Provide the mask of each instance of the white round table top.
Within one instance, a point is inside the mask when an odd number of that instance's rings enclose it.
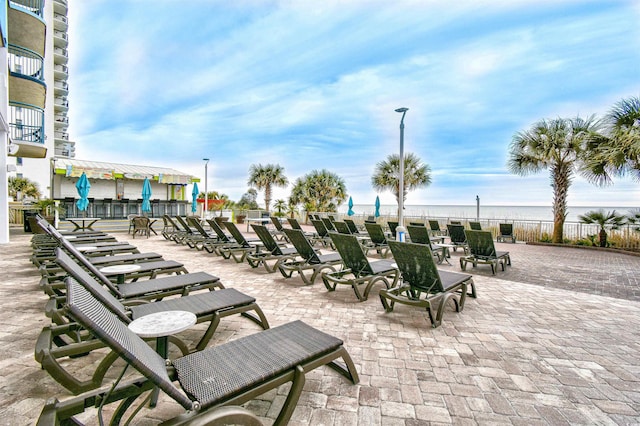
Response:
[[[95,250],[99,247],[95,246],[77,246],[79,247],[75,247],[80,251],[86,251]]]
[[[137,264],[119,264],[115,265],[106,266],[100,269],[101,272],[106,273],[128,273],[136,271],[142,268]]]
[[[129,329],[138,335],[147,338],[168,336],[187,329],[197,322],[196,315],[190,312],[184,311],[164,311],[146,315],[136,319],[128,325]]]

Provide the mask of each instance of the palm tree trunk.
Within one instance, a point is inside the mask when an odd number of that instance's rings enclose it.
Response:
[[[567,196],[569,187],[571,183],[571,166],[565,163],[561,163],[556,165],[551,172],[552,180],[552,184],[554,195],[553,211],[554,217],[554,224],[552,240],[553,243],[563,243],[563,229],[567,211]]]
[[[265,208],[268,213],[271,199],[271,187],[268,183],[266,186],[265,184]]]
[[[607,245],[607,234],[605,230],[606,229],[601,229],[599,233],[600,248],[601,247],[606,247]]]

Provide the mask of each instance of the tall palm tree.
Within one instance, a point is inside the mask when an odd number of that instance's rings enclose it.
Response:
[[[510,157],[508,161],[508,169],[512,173],[524,176],[546,169],[550,170],[553,193],[553,203],[554,225],[552,241],[556,243],[563,243],[563,228],[567,213],[567,198],[572,179],[575,173],[588,174],[583,167],[584,162],[591,154],[589,142],[600,129],[600,124],[593,116],[585,120],[580,118],[568,119],[559,118],[551,120],[543,120],[533,125],[530,130],[519,132],[514,136],[510,148]]]
[[[600,226],[599,237],[599,241],[600,247],[607,247],[607,235],[606,228],[617,229],[624,224],[626,217],[623,215],[618,215],[615,210],[606,213],[601,209],[596,211],[589,211],[583,215],[579,215],[578,218],[581,223],[588,224],[597,224]]]
[[[597,184],[611,183],[611,176],[616,175],[620,176],[630,172],[636,179],[640,180],[640,97],[632,97],[618,101],[605,117],[606,132],[590,141],[593,147],[594,154],[585,165],[585,169],[590,173],[589,179]]]
[[[319,171],[315,170],[302,177],[297,179],[291,192],[290,200],[290,204],[296,205],[300,204],[304,205],[307,212],[311,211],[324,212],[335,212],[338,206],[346,201],[347,195],[346,186],[343,179],[333,173],[324,169]]]
[[[284,174],[284,168],[279,165],[267,164],[263,166],[261,163],[256,165],[250,165],[249,174],[248,185],[257,189],[265,191],[265,208],[268,213],[269,211],[270,204],[272,193],[271,195],[272,186],[285,187],[289,184],[288,180]]]
[[[372,186],[379,192],[387,190],[391,191],[395,196],[399,204],[399,185],[400,155],[392,154],[385,160],[377,163],[372,179]],[[425,187],[431,184],[431,169],[427,164],[423,164],[419,157],[412,153],[406,153],[404,160],[403,202],[405,201],[408,192],[421,187]]]

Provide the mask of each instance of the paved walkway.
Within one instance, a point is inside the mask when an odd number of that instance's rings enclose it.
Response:
[[[616,253],[539,246],[500,244],[499,249],[512,251],[513,267],[492,277],[488,265],[472,269],[480,297],[469,300],[462,314],[447,310],[442,327],[431,329],[426,313],[402,305],[392,313],[384,313],[377,296],[359,304],[349,287],[328,293],[321,283],[306,287],[298,277],[286,280],[279,274],[269,274],[262,268],[256,269],[166,241],[161,236],[131,241],[143,251],[156,251],[171,259],[183,262],[189,271],[206,271],[219,276],[227,287],[234,287],[257,298],[272,326],[299,319],[343,339],[360,375],[360,384],[352,385],[328,368],[320,368],[308,373],[304,391],[291,420],[290,425],[437,425],[441,424],[488,425],[498,424],[531,425],[640,425],[640,309],[638,283],[640,276],[640,258]],[[13,425],[34,424],[46,399],[55,396],[62,400],[71,395],[47,375],[33,359],[34,344],[41,328],[49,323],[42,311],[46,300],[38,286],[39,276],[29,261],[29,236],[20,233],[12,237],[10,245],[0,246],[0,266],[4,274],[0,287],[0,342],[0,424]],[[259,331],[258,325],[236,316],[224,318],[211,344],[217,344]],[[270,425],[285,397],[286,386],[248,403],[248,408]],[[163,395],[158,409],[141,411],[136,424],[154,424],[179,413],[182,409]],[[68,362],[82,377],[99,361],[91,356]],[[446,269],[460,271],[457,252]],[[94,411],[81,418],[91,424],[97,424]],[[200,325],[184,334],[187,339],[202,331]],[[116,234],[120,240],[131,239],[127,234]]]

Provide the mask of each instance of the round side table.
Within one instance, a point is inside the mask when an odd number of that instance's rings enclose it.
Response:
[[[158,312],[140,317],[128,324],[129,329],[141,337],[150,338],[156,338],[156,352],[165,360],[168,355],[168,336],[172,335],[185,330],[196,324],[197,320],[196,315],[190,312],[178,310]],[[153,407],[157,404],[158,393],[158,389],[154,389],[151,399],[150,406]]]
[[[117,265],[105,266],[99,270],[106,275],[117,275],[117,284],[123,284],[125,280],[125,274],[130,273],[140,270],[141,266],[137,264],[119,264]]]

